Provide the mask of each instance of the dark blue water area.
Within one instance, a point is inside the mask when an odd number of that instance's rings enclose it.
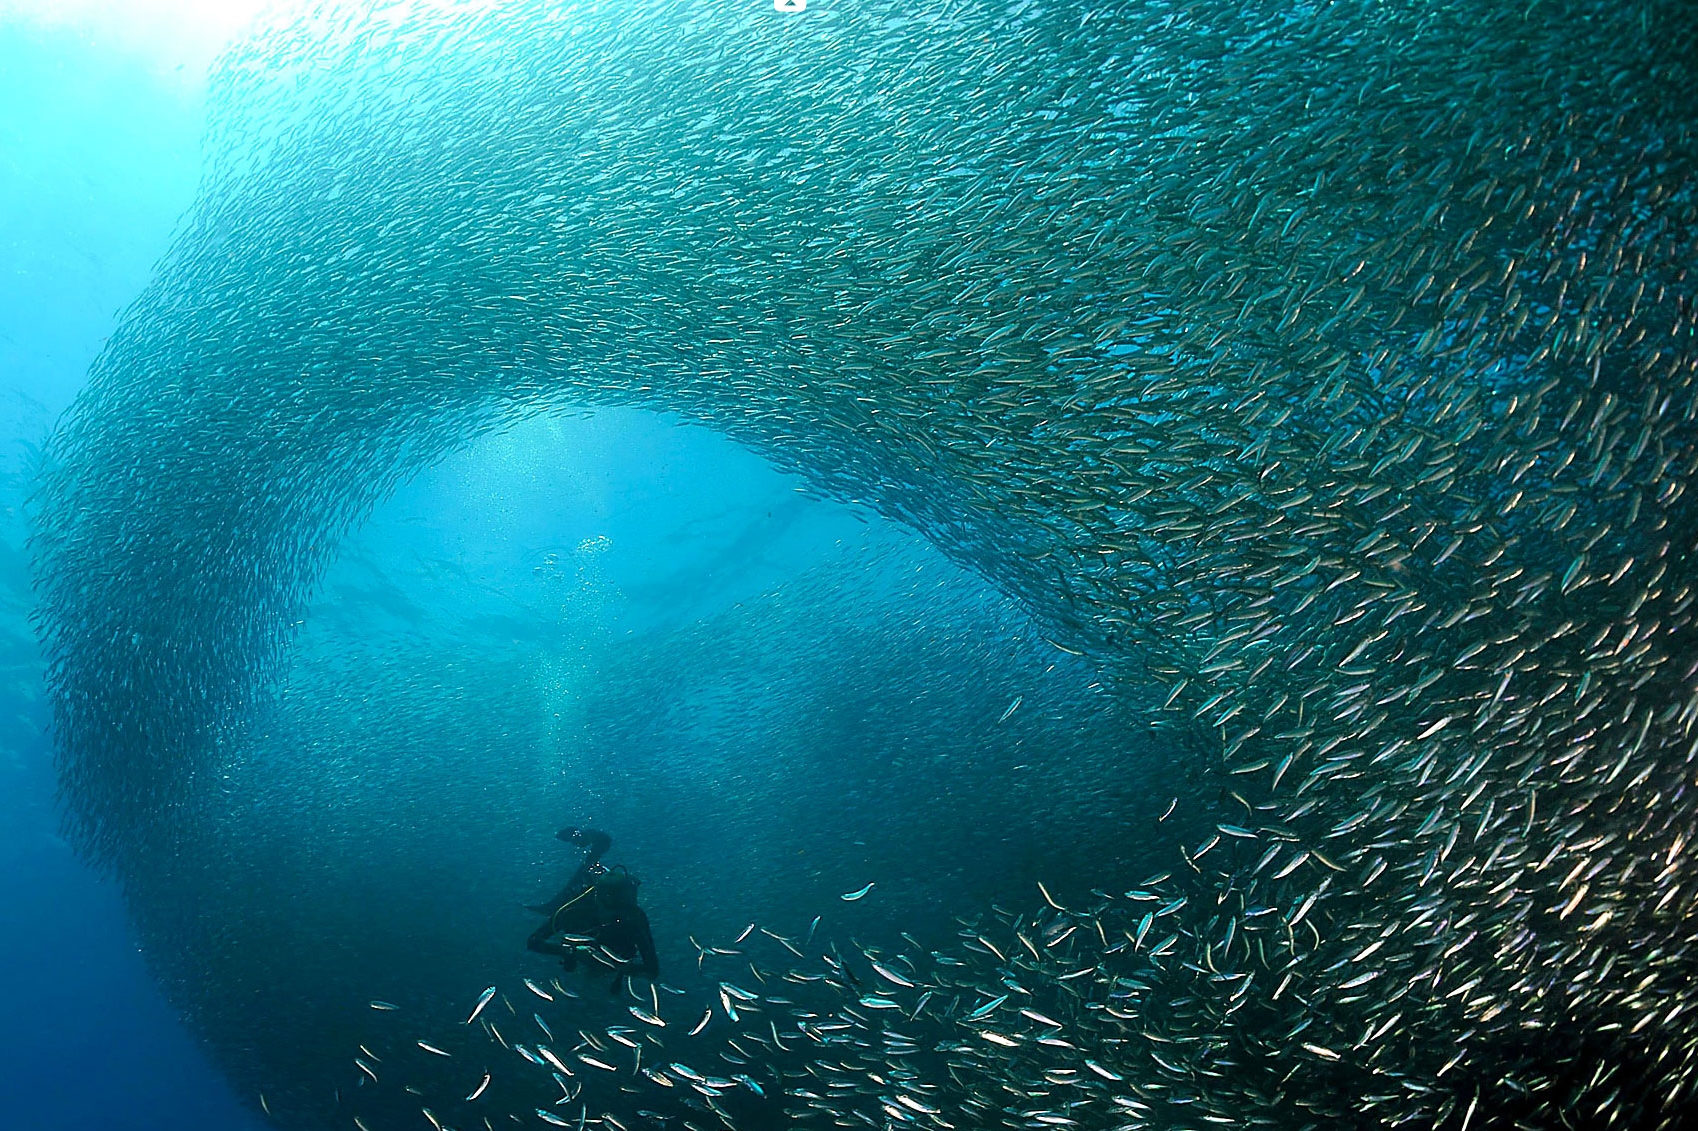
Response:
[[[116,887],[92,874],[55,835],[51,780],[33,768],[46,760],[42,750],[12,751],[4,778],[4,831],[0,846],[0,988],[10,1020],[0,1035],[0,1127],[53,1131],[119,1126],[134,1129],[240,1129],[262,1125],[244,1110],[161,996],[136,949]],[[14,763],[21,759],[32,767],[21,771]]]
[[[236,1131],[264,1126],[236,1097],[165,1001],[140,956],[115,884],[85,866],[61,837],[42,693],[41,659],[31,630],[25,508],[42,441],[73,397],[121,308],[139,291],[167,244],[198,178],[201,109],[195,84],[176,68],[81,27],[62,24],[50,30],[17,16],[0,15],[0,996],[7,1018],[0,1030],[0,1128],[65,1131],[99,1127]]]

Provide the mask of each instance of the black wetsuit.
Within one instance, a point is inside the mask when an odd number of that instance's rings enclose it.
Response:
[[[597,892],[597,881],[608,874],[599,861],[611,844],[611,837],[598,830],[566,829],[558,837],[586,848],[586,856],[566,886],[542,911],[550,917],[527,939],[527,947],[534,952],[560,957],[566,970],[575,968],[580,953],[599,964],[614,969],[619,976],[639,971],[652,979],[658,975],[658,961],[647,916],[635,902],[634,884],[626,889],[629,898],[622,905],[612,904]],[[594,941],[580,942],[554,939],[559,933]]]

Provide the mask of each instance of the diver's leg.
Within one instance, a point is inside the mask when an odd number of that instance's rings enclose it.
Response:
[[[612,838],[601,830],[570,827],[562,830],[557,834],[558,838],[586,849],[586,855],[580,870],[593,868],[612,844]]]
[[[598,830],[568,827],[557,832],[558,839],[586,848],[586,854],[571,878],[551,903],[553,908],[562,908],[569,905],[593,885],[600,859],[611,845],[611,836]]]

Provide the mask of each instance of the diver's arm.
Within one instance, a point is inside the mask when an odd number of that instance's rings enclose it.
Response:
[[[648,919],[645,913],[640,908],[633,911],[632,918],[637,947],[642,957],[642,972],[652,979],[658,977],[658,960]]]
[[[550,936],[556,933],[552,916],[531,934],[527,940],[527,949],[537,953],[563,957],[568,949],[563,942],[553,941]]]
[[[572,947],[563,942],[550,942],[551,937],[562,931],[570,932],[583,929],[588,925],[583,922],[585,910],[593,910],[593,904],[586,902],[594,889],[584,875],[584,869],[580,869],[571,882],[551,901],[545,922],[535,930],[527,941],[527,948],[543,954],[566,955],[572,951]]]
[[[562,909],[572,904],[593,886],[593,877],[589,875],[586,865],[580,867],[561,890],[547,902],[546,909],[540,907],[532,909],[541,914],[551,914],[557,917]]]
[[[574,948],[563,941],[553,941],[551,937],[561,930],[559,923],[562,913],[585,897],[592,887],[593,873],[601,857],[611,845],[611,836],[599,830],[568,828],[557,833],[558,838],[586,848],[586,856],[568,882],[549,903],[548,919],[527,938],[527,949],[537,953],[570,958],[574,953]]]

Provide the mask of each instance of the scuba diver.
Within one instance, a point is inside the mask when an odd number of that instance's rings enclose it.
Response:
[[[563,969],[575,970],[580,953],[589,960],[616,972],[610,991],[616,993],[628,974],[638,971],[652,979],[658,976],[658,962],[648,918],[637,902],[638,879],[620,865],[610,870],[599,862],[613,840],[600,830],[567,828],[556,834],[559,839],[586,849],[586,856],[566,885],[547,906],[530,908],[549,918],[530,935],[526,946],[534,952],[561,957]]]

